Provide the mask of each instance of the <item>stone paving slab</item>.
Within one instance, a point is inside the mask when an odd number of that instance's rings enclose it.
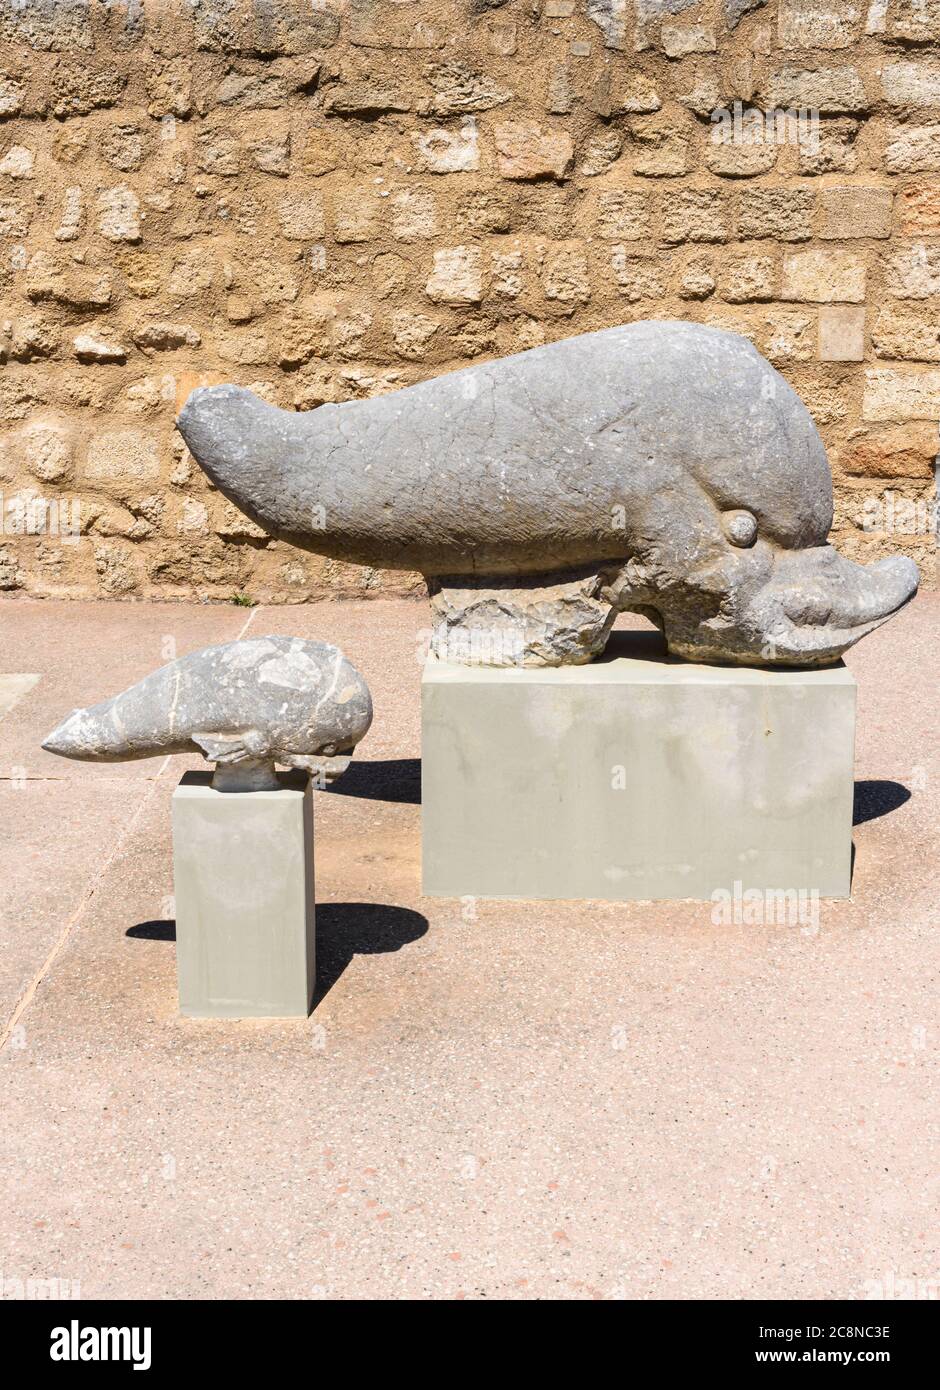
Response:
[[[940,963],[940,763],[935,712],[940,596],[928,595],[848,655],[860,688],[855,886],[851,903],[822,903],[818,925],[713,924],[710,904],[498,903],[422,899],[419,891],[418,637],[427,609],[415,602],[334,603],[253,612],[250,634],[281,631],[336,640],[370,680],[378,714],[348,778],[315,797],[320,1003],[306,1023],[187,1021],[176,1014],[168,802],[185,758],[126,786],[139,817],[121,839],[87,781],[47,786],[86,797],[87,838],[109,862],[19,1016],[19,1031],[0,1052],[0,1246],[5,1276],[76,1279],[86,1297],[862,1298],[891,1270],[897,1278],[937,1277],[937,968]],[[30,817],[13,818],[23,853],[48,854],[67,878],[85,850],[80,839],[49,846]],[[47,640],[76,626],[75,605],[39,604]],[[68,673],[37,645],[31,667],[69,698]],[[114,610],[86,605],[80,618],[91,646]],[[23,934],[67,926],[67,913],[46,905]],[[163,631],[164,614],[133,606],[139,630]],[[108,692],[122,681],[117,653],[109,658]]]

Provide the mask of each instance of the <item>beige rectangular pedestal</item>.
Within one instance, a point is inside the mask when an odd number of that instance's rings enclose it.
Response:
[[[181,1013],[196,1017],[306,1017],[311,1009],[315,983],[315,919],[312,790],[305,772],[279,773],[279,790],[227,793],[212,789],[210,772],[185,773],[172,799],[178,978]]]
[[[423,890],[428,895],[582,899],[712,899],[716,893],[755,889],[816,892],[822,897],[847,897],[850,890],[856,686],[843,664],[820,670],[765,670],[697,665],[649,655],[654,634],[615,634],[603,659],[585,666],[537,670],[456,666],[429,657],[423,677],[422,772]]]

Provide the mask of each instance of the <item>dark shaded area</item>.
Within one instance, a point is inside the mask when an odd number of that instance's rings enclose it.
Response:
[[[678,664],[680,659],[667,654],[664,634],[658,630],[652,628],[637,630],[613,630],[602,653],[594,661],[599,662],[609,661],[619,657],[665,662],[671,664]]]
[[[317,934],[317,982],[314,1004],[315,1008],[337,981],[356,955],[394,952],[423,936],[428,931],[428,923],[425,917],[414,910],[390,905],[355,902],[317,904],[316,912]]]
[[[853,813],[853,825],[859,825],[893,812],[910,799],[911,791],[901,784],[890,780],[868,780],[855,782]]]
[[[421,762],[418,758],[371,761],[358,761],[354,758],[347,771],[334,783],[325,789],[330,792],[357,797],[403,803],[421,804]]]
[[[176,924],[174,919],[167,920],[154,920],[135,925],[127,930],[125,936],[135,939],[169,941],[176,942]]]

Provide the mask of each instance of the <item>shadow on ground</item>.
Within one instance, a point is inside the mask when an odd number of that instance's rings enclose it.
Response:
[[[425,917],[414,910],[382,904],[344,902],[318,905],[316,910],[317,930],[317,987],[314,1002],[315,1008],[335,984],[356,955],[395,952],[423,936],[428,931],[428,923]]]
[[[317,983],[314,1004],[314,1009],[335,984],[357,954],[379,954],[397,951],[423,936],[429,930],[425,916],[413,910],[390,905],[358,902],[318,903],[316,910]],[[153,920],[130,927],[125,934],[128,938],[173,942],[177,939],[175,920]]]
[[[419,758],[365,762],[353,760],[347,772],[326,790],[345,795],[402,803],[421,804],[421,762]]]
[[[868,780],[855,782],[853,817],[853,825],[859,825],[891,813],[910,799],[911,791],[901,784],[890,780]]]

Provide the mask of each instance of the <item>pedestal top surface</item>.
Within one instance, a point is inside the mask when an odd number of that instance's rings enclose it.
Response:
[[[841,660],[826,667],[777,668],[709,665],[689,662],[665,655],[661,636],[657,632],[613,632],[604,654],[590,663],[557,667],[526,667],[471,666],[442,661],[430,654],[423,672],[423,683],[505,683],[563,685],[595,685],[626,684],[783,686],[787,685],[856,686],[855,678]]]

